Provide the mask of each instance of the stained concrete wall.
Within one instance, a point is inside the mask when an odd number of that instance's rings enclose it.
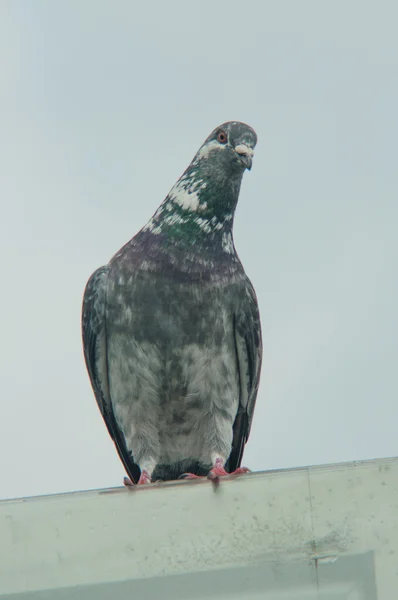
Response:
[[[398,459],[381,460],[251,474],[222,481],[216,493],[209,481],[157,484],[132,491],[124,488],[7,501],[0,503],[0,597],[18,599],[124,599],[128,597],[156,600],[198,598],[216,599],[315,600],[393,600],[398,597]]]

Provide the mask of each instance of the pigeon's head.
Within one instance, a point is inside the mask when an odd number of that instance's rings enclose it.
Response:
[[[223,173],[228,176],[235,174],[241,176],[245,169],[251,169],[254,150],[257,140],[257,136],[254,130],[243,122],[231,121],[223,124],[216,128],[208,137],[197,153],[194,162],[203,164],[207,163],[207,167]]]
[[[242,178],[245,168],[250,170],[258,136],[252,128],[242,122],[232,121],[220,125],[209,135],[184,172],[174,185],[161,205],[142,231],[157,235],[161,234],[165,236],[169,243],[173,242],[181,247],[185,244],[187,247],[198,246],[200,239],[201,248],[213,249],[217,246],[220,251],[232,255],[234,251],[232,232],[234,214],[238,200]]]

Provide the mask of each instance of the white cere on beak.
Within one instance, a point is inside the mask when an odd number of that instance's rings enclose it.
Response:
[[[253,149],[248,146],[244,144],[239,144],[239,145],[235,147],[235,152],[240,155],[251,157],[253,157],[254,153]]]

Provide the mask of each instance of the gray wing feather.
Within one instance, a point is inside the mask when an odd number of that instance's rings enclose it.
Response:
[[[88,372],[98,405],[103,416],[111,408],[110,401],[107,368],[106,335],[106,323],[105,319],[106,303],[106,294],[107,266],[98,269],[93,273],[88,282],[84,294],[82,316],[82,330],[84,355]]]
[[[240,381],[240,400],[238,412],[233,427],[233,438],[232,449],[228,463],[228,467],[231,472],[240,466],[245,445],[249,437],[256,400],[259,386],[262,360],[262,345],[261,326],[257,300],[255,292],[251,283],[247,278],[244,297],[239,310],[235,318],[235,339]]]
[[[91,383],[95,396],[98,405],[110,435],[114,442],[119,455],[132,482],[139,479],[140,473],[139,467],[134,463],[125,443],[124,437],[115,419],[109,389],[107,353],[106,312],[106,295],[108,267],[104,266],[96,270],[89,279],[84,293],[82,315],[82,329],[84,356]]]

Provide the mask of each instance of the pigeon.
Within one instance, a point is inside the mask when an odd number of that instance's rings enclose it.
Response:
[[[237,254],[233,238],[233,222],[244,171],[251,168],[257,136],[254,130],[244,123],[234,121],[222,124],[208,136],[185,171],[145,226],[115,254],[108,264],[96,270],[89,279],[84,292],[82,315],[82,333],[85,362],[98,406],[129,478],[124,482],[132,485],[186,478],[207,477],[214,480],[227,475],[248,472],[241,465],[244,448],[249,437],[259,384],[262,359],[262,343],[260,319],[256,294]]]

